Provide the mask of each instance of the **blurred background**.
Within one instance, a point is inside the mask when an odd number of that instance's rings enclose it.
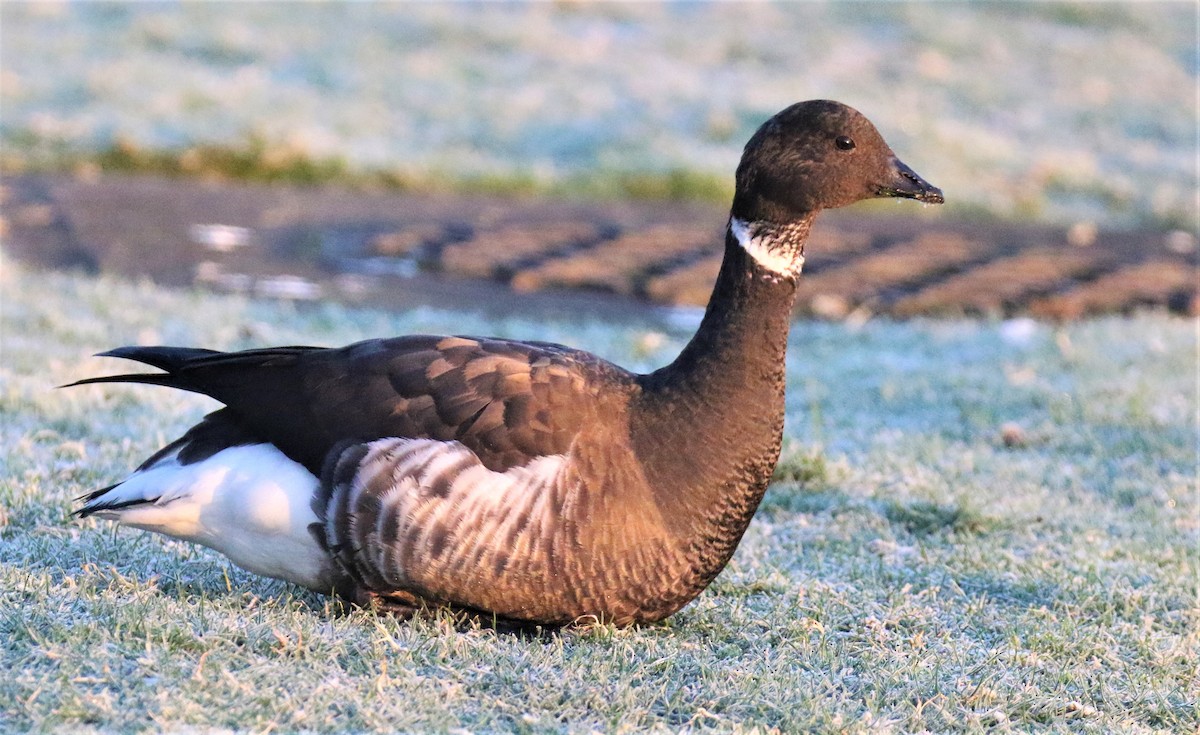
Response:
[[[166,282],[198,282],[288,296],[370,293],[374,278],[429,276],[486,279],[507,289],[546,291],[568,288],[668,303],[704,303],[742,145],[763,120],[794,101],[822,97],[842,100],[869,115],[904,161],[947,192],[947,206],[923,211],[886,202],[836,213],[815,243],[802,309],[834,318],[862,308],[899,314],[1032,312],[1056,317],[1151,306],[1194,312],[1197,193],[1197,6],[1193,3],[487,3],[43,3],[0,4],[0,164],[5,180],[5,250],[24,259],[98,270],[144,270]],[[257,287],[283,256],[295,281]],[[916,227],[895,224],[896,217],[921,217]]]

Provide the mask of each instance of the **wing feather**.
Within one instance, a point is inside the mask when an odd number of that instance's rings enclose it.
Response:
[[[557,345],[489,339],[419,335],[362,342],[341,348],[285,347],[228,353],[164,347],[121,348],[109,354],[160,367],[168,372],[92,380],[146,382],[203,393],[218,399],[246,433],[273,444],[317,475],[331,450],[344,441],[368,442],[387,437],[457,441],[474,452],[485,467],[498,472],[568,450],[580,428],[596,418],[598,401],[622,388],[636,390],[633,375],[596,357]]]

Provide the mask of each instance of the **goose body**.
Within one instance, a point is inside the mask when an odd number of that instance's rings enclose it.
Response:
[[[560,625],[586,616],[621,624],[661,620],[694,599],[726,565],[758,506],[779,455],[784,417],[784,360],[790,316],[809,229],[818,210],[881,195],[941,202],[941,193],[899,162],[867,118],[838,102],[814,101],[791,106],[765,123],[747,145],[739,170],[722,266],[701,327],[674,363],[648,374],[636,374],[582,351],[554,344],[473,337],[416,335],[364,341],[341,348],[284,347],[228,353],[176,347],[124,347],[103,354],[153,365],[162,372],[89,378],[78,383],[138,382],[203,393],[225,404],[117,484],[89,494],[77,512],[207,545],[251,571],[359,602],[404,611],[445,606],[515,621]]]

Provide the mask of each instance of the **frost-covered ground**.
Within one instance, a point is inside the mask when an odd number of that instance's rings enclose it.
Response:
[[[829,96],[856,105],[874,119],[904,158],[948,192],[951,209],[1061,221],[1092,220],[1105,225],[1194,226],[1196,201],[1196,5],[1188,2],[1062,3],[513,4],[403,3],[5,3],[0,6],[0,127],[9,166],[35,161],[49,150],[95,151],[120,140],[131,146],[181,152],[199,142],[240,146],[252,139],[264,141],[279,154],[343,160],[351,167],[394,171],[407,181],[493,177],[552,191],[556,182],[643,172],[683,171],[727,185],[743,143],[761,120],[795,100]]]
[[[0,416],[0,730],[176,731],[191,727],[245,731],[412,732],[761,731],[862,733],[989,732],[1183,733],[1200,728],[1200,612],[1196,596],[1200,509],[1196,492],[1195,325],[1161,315],[1079,322],[1057,329],[1032,322],[940,321],[795,324],[789,356],[787,445],[777,477],[731,565],[701,597],[663,625],[630,630],[593,628],[532,640],[481,631],[455,632],[444,621],[403,623],[358,612],[339,617],[317,596],[242,572],[208,551],[100,522],[69,520],[72,497],[113,481],[214,406],[205,399],[141,385],[54,390],[52,386],[119,367],[88,355],[119,344],[160,342],[228,348],[285,343],[337,344],[359,338],[413,331],[479,332],[566,341],[643,370],[662,364],[676,354],[687,334],[595,321],[497,320],[433,309],[392,315],[325,304],[298,308],[120,281],[30,272],[10,263],[0,270]],[[1000,427],[1012,421],[1024,439],[1006,447]]]

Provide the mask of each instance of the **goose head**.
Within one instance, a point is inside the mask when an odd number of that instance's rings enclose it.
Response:
[[[803,219],[822,209],[845,206],[864,199],[880,197],[901,197],[928,203],[943,203],[942,191],[931,185],[898,159],[872,123],[863,115],[849,106],[829,100],[815,100],[793,104],[764,123],[747,143],[736,176],[736,190],[732,211],[733,217],[744,222],[767,222],[782,224]]]

